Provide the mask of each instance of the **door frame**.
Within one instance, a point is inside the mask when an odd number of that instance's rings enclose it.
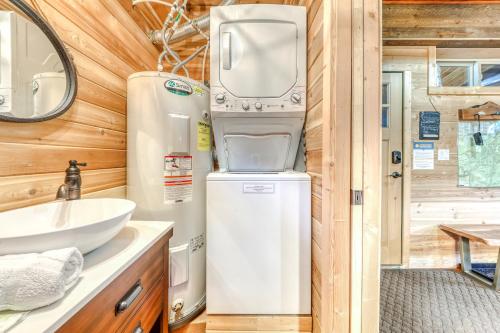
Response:
[[[323,29],[322,124],[322,193],[320,255],[321,264],[320,281],[321,285],[320,312],[316,314],[319,325],[314,326],[322,333],[378,333],[380,314],[380,281],[381,169],[381,131],[380,116],[382,61],[382,0],[324,0],[323,4]],[[321,3],[320,1],[302,0],[306,3]]]
[[[412,121],[411,116],[412,82],[412,75],[411,71],[403,71],[403,156],[404,160],[403,169],[403,188],[402,221],[402,266],[406,268],[409,266],[410,252],[410,233],[411,211],[411,193],[412,163],[412,146],[411,127]]]
[[[411,175],[412,156],[411,117],[411,100],[412,96],[411,91],[412,84],[411,86],[412,75],[411,71],[386,70],[382,70],[382,73],[401,73],[403,81],[402,102],[402,110],[403,128],[402,132],[403,146],[402,150],[403,158],[403,164],[402,169],[403,173],[402,186],[402,199],[401,224],[402,222],[401,235],[401,265],[396,265],[399,267],[406,268],[409,266],[410,250],[410,240],[411,196]]]

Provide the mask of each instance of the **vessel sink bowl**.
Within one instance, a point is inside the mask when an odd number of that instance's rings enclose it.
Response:
[[[39,252],[68,247],[76,247],[84,254],[89,252],[103,245],[117,235],[129,220],[136,206],[134,202],[124,199],[101,198],[97,199],[86,199],[67,201],[57,201],[8,211],[0,213],[0,255]]]

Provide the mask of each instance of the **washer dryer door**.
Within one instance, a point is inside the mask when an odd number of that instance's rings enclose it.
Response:
[[[234,96],[244,98],[276,98],[284,95],[294,86],[297,80],[297,40],[298,32],[297,25],[293,22],[273,20],[240,20],[220,24],[219,35],[220,40],[219,47],[219,67],[221,84]]]

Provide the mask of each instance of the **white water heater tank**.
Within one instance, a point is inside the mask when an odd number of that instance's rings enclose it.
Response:
[[[127,197],[138,204],[133,219],[175,221],[174,234],[170,242],[170,279],[169,302],[171,310],[170,319],[171,326],[176,327],[188,321],[205,307],[205,234],[206,176],[212,170],[211,147],[211,132],[209,112],[209,90],[196,81],[177,75],[159,72],[143,72],[133,74],[128,78],[127,97],[128,148],[127,153]]]
[[[62,101],[65,93],[66,85],[66,78],[65,73],[51,72],[47,72],[43,73],[40,73],[33,76],[33,103],[34,107],[33,116],[42,116],[54,110]]]

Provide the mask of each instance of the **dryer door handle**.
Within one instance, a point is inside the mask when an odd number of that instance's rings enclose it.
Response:
[[[223,32],[222,39],[222,55],[223,69],[226,70],[230,70],[231,68],[231,33],[229,32]]]

